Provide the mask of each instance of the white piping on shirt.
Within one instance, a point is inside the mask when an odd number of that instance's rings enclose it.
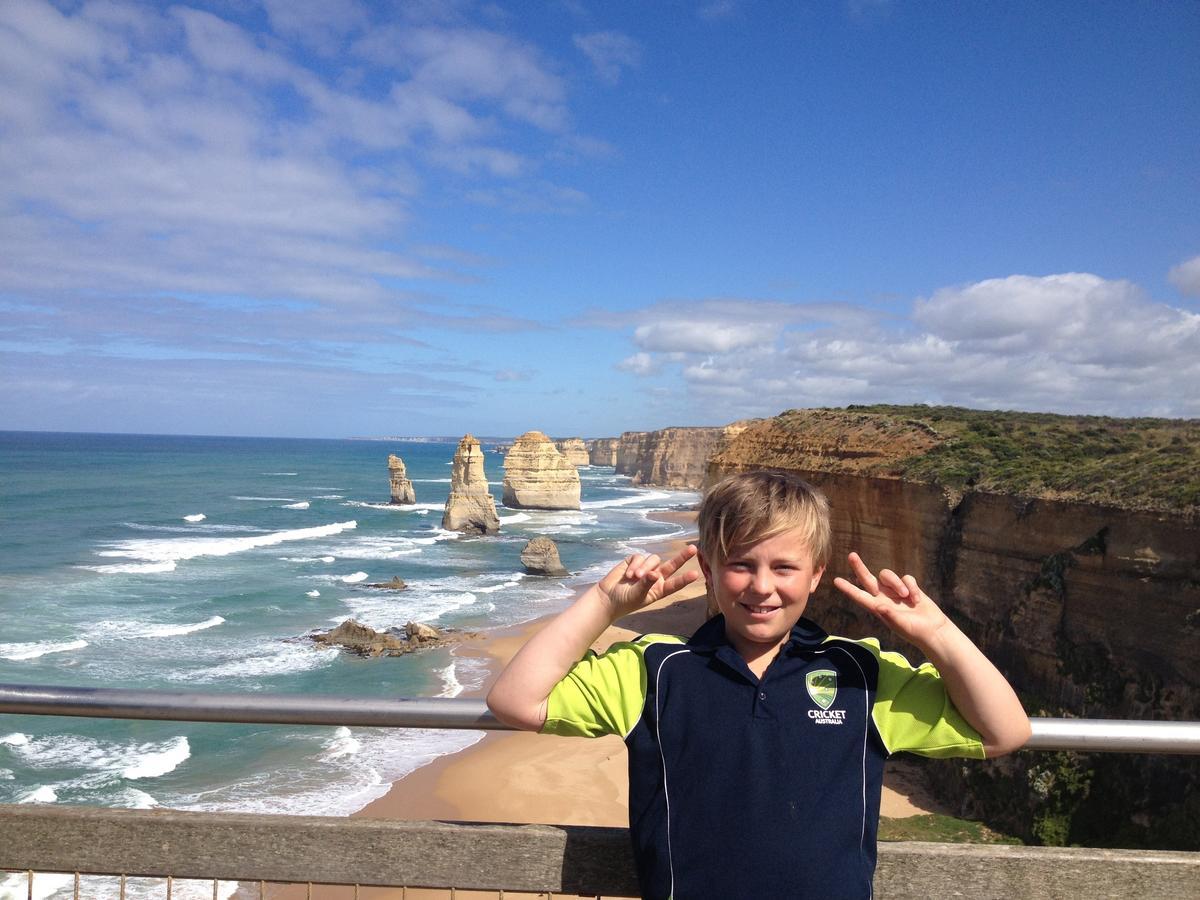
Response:
[[[666,812],[668,863],[671,876],[671,882],[668,896],[673,898],[674,888],[674,879],[673,856],[671,845],[671,827],[669,794],[667,782],[667,769],[661,734],[661,710],[660,706],[661,698],[660,688],[662,672],[667,662],[673,657],[682,653],[688,653],[693,652],[688,648],[683,648],[667,655],[658,666],[655,682],[655,699],[656,713],[655,720],[656,740],[660,753],[662,764],[663,789]]]

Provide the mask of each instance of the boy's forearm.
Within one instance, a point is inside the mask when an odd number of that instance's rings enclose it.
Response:
[[[503,722],[525,730],[539,731],[546,719],[547,699],[554,687],[608,626],[612,624],[615,615],[612,605],[594,584],[565,611],[556,617],[536,634],[519,650],[500,675],[488,694],[487,703],[492,712]]]
[[[961,714],[983,736],[985,755],[990,758],[1014,751],[1027,741],[1031,732],[1028,718],[1011,686],[1007,680],[975,644],[949,619],[921,649],[939,671],[951,699]]]

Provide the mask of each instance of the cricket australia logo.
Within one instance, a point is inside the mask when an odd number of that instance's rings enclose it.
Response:
[[[845,710],[830,710],[837,697],[837,672],[830,669],[820,669],[806,673],[805,684],[809,696],[819,709],[809,710],[808,717],[818,724],[841,725],[845,718]]]

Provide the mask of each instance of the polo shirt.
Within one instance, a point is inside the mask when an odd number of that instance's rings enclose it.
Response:
[[[900,654],[882,651],[876,639],[853,640],[829,635],[802,617],[760,680],[726,638],[723,616],[715,616],[687,640],[671,635],[648,635],[614,645],[601,656],[589,651],[551,691],[543,733],[583,736],[622,735],[628,748],[630,833],[644,898],[870,898],[876,858],[876,839],[884,762],[890,754],[906,750],[931,757],[984,756],[981,738],[953,706],[933,665],[912,666]]]

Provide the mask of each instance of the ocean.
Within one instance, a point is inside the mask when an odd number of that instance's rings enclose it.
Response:
[[[499,536],[471,537],[440,529],[455,443],[0,432],[0,683],[379,697],[450,697],[483,684],[483,665],[445,648],[392,658],[366,659],[311,643],[305,636],[351,617],[380,630],[413,621],[471,631],[514,625],[557,611],[625,554],[683,534],[682,528],[653,519],[653,512],[694,506],[695,493],[637,488],[610,467],[581,467],[581,511],[508,510],[500,505],[503,456],[488,451],[484,463],[502,524]],[[0,801],[344,816],[362,808],[409,771],[480,740],[482,733],[431,730],[228,725],[0,716]],[[569,577],[527,577],[518,558],[524,543],[537,534],[554,538]],[[389,506],[388,453],[403,457],[418,498],[415,506]],[[25,895],[25,876],[0,876],[0,899]],[[42,877],[35,897],[69,896],[64,882]],[[404,592],[377,591],[364,586],[397,576],[410,585]],[[195,896],[211,896],[211,884],[194,889]],[[191,888],[177,885],[174,897],[188,897]],[[110,888],[99,885],[88,896],[106,896]]]

